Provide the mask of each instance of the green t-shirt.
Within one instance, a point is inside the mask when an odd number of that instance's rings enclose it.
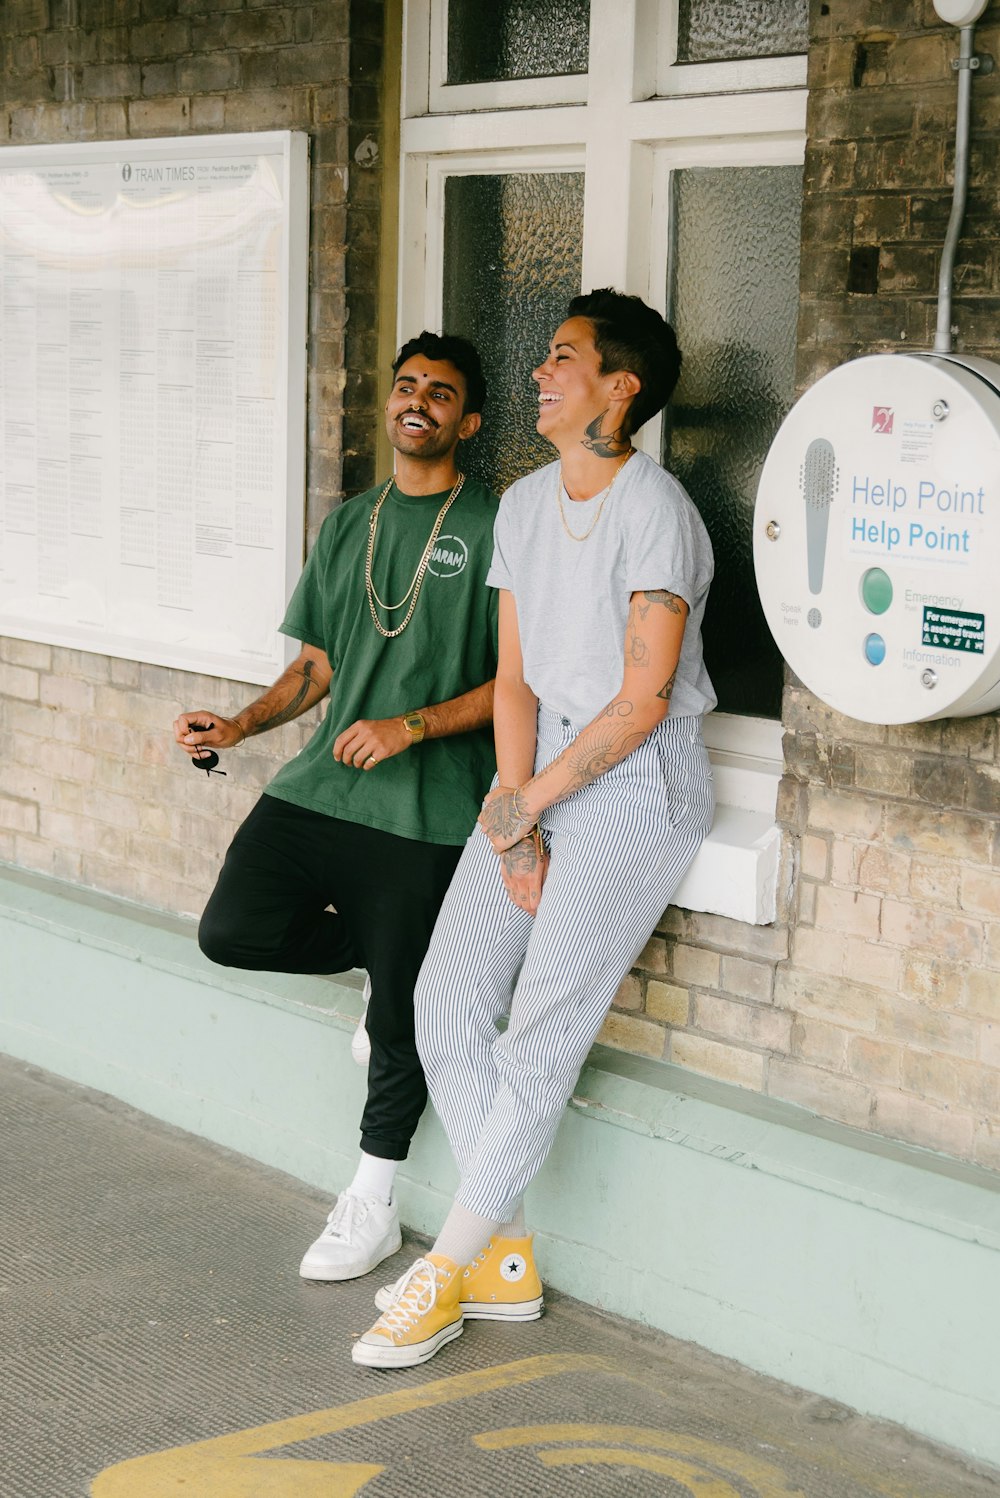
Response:
[[[325,719],[302,751],[276,774],[266,792],[305,808],[428,843],[460,845],[468,838],[496,767],[491,728],[422,742],[366,772],[335,762],[331,750],[338,734],[356,720],[394,717],[456,697],[494,678],[497,662],[497,592],[484,583],[492,555],[497,496],[468,479],[448,512],[428,566],[413,615],[402,635],[386,640],[374,627],[366,597],[365,564],[370,518],[381,486],[346,502],[327,517],[288,606],[281,632],[325,651],[334,671]],[[394,485],[380,513],[373,569],[375,590],[387,603],[399,602],[410,583],[447,493],[418,497],[402,495]],[[409,604],[390,613],[378,609],[383,626],[395,629],[405,617]]]

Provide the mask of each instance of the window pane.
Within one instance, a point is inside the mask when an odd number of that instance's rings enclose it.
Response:
[[[680,0],[678,23],[678,62],[696,62],[806,53],[808,40],[808,0]]]
[[[580,173],[540,173],[481,176],[455,176],[447,179],[445,192],[444,327],[474,340],[482,357],[489,391],[482,432],[459,451],[462,467],[500,492],[516,478],[553,458],[553,448],[534,431],[538,399],[529,373],[542,359],[553,331],[563,319],[566,302],[580,290],[584,174]]]
[[[802,176],[800,166],[680,170],[672,175],[672,244],[669,305],[685,363],[665,429],[664,461],[687,487],[706,521],[715,549],[716,573],[705,621],[706,658],[723,710],[780,717],[783,667],[759,605],[752,560],[752,517],[758,479],[770,442],[793,400]]]
[[[455,84],[587,73],[589,45],[589,0],[496,0],[486,7],[478,0],[448,0],[448,52],[447,83]]]

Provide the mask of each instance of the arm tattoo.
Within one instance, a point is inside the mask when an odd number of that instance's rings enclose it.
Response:
[[[676,666],[671,676],[660,691],[655,695],[669,704],[676,679],[677,670]]]
[[[606,435],[601,432],[602,421],[607,414],[606,409],[585,428],[586,435],[581,444],[588,450],[603,458],[620,458],[628,449],[631,441],[619,430]]]
[[[596,723],[582,733],[567,754],[567,763],[573,772],[567,795],[590,783],[625,758],[647,738],[647,732],[635,728],[633,720],[634,706],[628,701],[611,702],[601,716],[609,723]]]
[[[313,685],[312,678],[315,664],[309,659],[302,666],[303,683],[286,706],[255,725],[255,732],[260,733],[290,721],[298,715]]]
[[[645,602],[639,602],[637,606],[640,618],[644,620],[649,612],[650,606],[654,603],[660,604],[671,613],[677,615],[681,613],[682,602],[677,595],[665,590],[652,590],[644,592],[641,596]]]
[[[650,650],[644,639],[637,632],[633,621],[630,620],[627,630],[625,644],[625,655],[627,664],[636,667],[644,667],[648,665],[650,660]]]

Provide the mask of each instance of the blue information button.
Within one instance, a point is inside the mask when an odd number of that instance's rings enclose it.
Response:
[[[878,633],[873,632],[866,636],[864,643],[864,650],[865,658],[870,665],[877,666],[883,664],[886,654],[886,646],[884,638]]]

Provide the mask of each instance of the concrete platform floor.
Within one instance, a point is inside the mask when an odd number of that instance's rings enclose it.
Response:
[[[998,1475],[974,1469],[952,1452],[664,1337],[555,1295],[539,1323],[508,1327],[477,1323],[423,1368],[393,1374],[354,1367],[349,1342],[373,1321],[372,1290],[411,1261],[413,1242],[377,1275],[341,1286],[306,1285],[297,1277],[298,1256],[320,1227],[329,1204],[310,1188],[52,1076],[0,1058],[0,1496],[6,1498],[349,1498],[532,1498],[536,1495],[723,1498],[998,1498]]]

